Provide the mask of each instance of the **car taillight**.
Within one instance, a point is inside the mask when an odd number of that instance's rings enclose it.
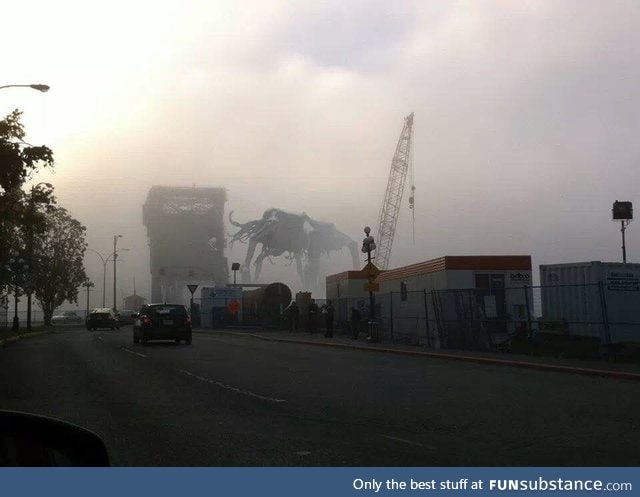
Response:
[[[190,326],[192,325],[192,321],[190,317],[187,317],[185,320],[185,325]]]
[[[149,325],[151,324],[151,320],[146,316],[143,316],[142,319],[142,325]]]

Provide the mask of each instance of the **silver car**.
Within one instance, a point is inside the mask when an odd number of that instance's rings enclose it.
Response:
[[[83,322],[82,316],[77,315],[76,311],[63,311],[53,316],[51,320],[52,324],[69,324],[73,323],[78,324]]]

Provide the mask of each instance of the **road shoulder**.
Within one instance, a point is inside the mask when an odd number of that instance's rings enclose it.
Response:
[[[372,352],[459,361],[471,362],[488,365],[532,369],[551,372],[586,375],[640,381],[640,365],[632,363],[580,360],[570,360],[559,358],[476,351],[442,350],[430,349],[423,347],[390,343],[372,343],[365,340],[353,340],[343,335],[337,335],[333,337],[325,337],[319,333],[311,335],[303,332],[291,333],[276,331],[266,331],[257,329],[231,330],[198,329],[193,332],[220,336],[224,335],[276,342],[291,343],[348,349],[354,349]]]
[[[23,339],[42,335],[51,333],[53,330],[38,330],[40,331],[24,332],[15,333],[11,331],[5,332],[0,332],[0,347],[5,347],[9,344],[17,342]]]

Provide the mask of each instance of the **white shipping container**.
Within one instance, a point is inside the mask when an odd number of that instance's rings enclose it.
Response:
[[[597,337],[604,343],[640,342],[640,264],[609,263],[596,261],[579,263],[544,265],[540,265],[540,273],[542,308],[543,320],[567,320],[569,334],[582,336]]]

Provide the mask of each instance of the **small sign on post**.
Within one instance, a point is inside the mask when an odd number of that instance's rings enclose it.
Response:
[[[373,278],[377,277],[380,273],[380,271],[372,262],[368,262],[363,269],[368,278]]]
[[[633,211],[632,202],[628,201],[620,201],[616,200],[613,205],[613,221],[621,221],[622,247],[623,263],[626,263],[626,252],[625,231],[627,227],[633,219]]]
[[[370,292],[375,292],[379,291],[379,283],[373,282],[369,282],[371,283],[365,283],[364,286],[364,290]]]
[[[380,273],[380,271],[372,262],[368,262],[363,269],[363,272],[366,274],[368,282],[364,284],[364,290],[370,292],[375,292],[379,291],[379,283],[374,282]]]
[[[198,287],[198,285],[196,284],[187,284],[187,286],[191,294],[190,305],[190,307],[189,312],[192,317],[194,314],[194,301],[193,297],[194,293]]]

